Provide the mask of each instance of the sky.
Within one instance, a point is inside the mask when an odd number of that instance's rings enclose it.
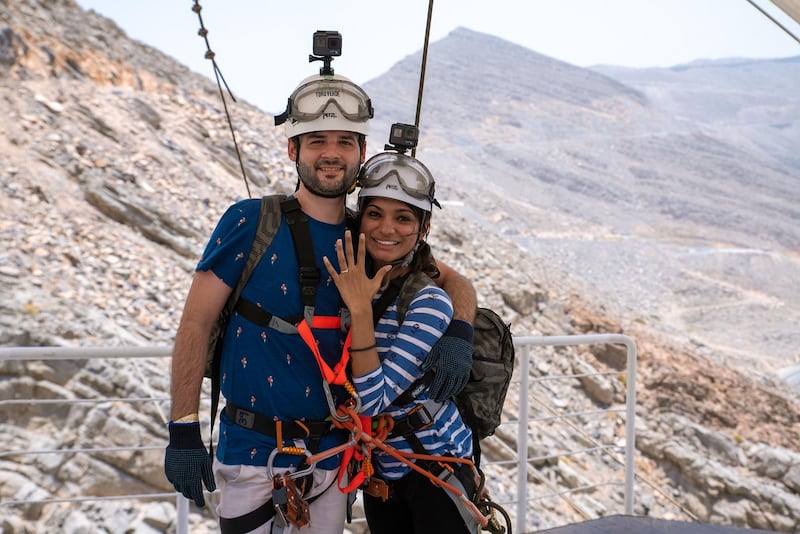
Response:
[[[668,67],[701,59],[740,58],[774,58],[800,56],[800,44],[746,0],[434,0],[429,40],[433,44],[458,27],[494,35],[550,57],[583,67],[601,64],[634,67]],[[320,62],[309,64],[313,33],[318,30],[336,30],[342,34],[342,55],[333,61],[334,70],[360,84],[382,75],[401,59],[424,48],[429,2],[424,0],[300,0],[276,2],[265,0],[200,0],[201,14],[217,64],[234,95],[272,114],[283,110],[290,92],[302,79],[319,71]],[[112,19],[131,37],[158,48],[198,73],[214,78],[211,62],[205,58],[206,43],[198,34],[200,23],[191,0],[77,0],[78,4]],[[794,35],[800,38],[800,26],[768,0],[754,0]]]

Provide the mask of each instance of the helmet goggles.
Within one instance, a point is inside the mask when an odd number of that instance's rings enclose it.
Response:
[[[326,113],[333,113],[337,111],[344,119],[354,122],[364,122],[373,117],[374,111],[369,96],[359,87],[348,80],[323,78],[310,81],[298,87],[289,98],[287,110],[287,118],[302,122],[312,121],[321,117]]]
[[[419,160],[405,155],[391,152],[385,152],[374,156],[367,161],[359,178],[360,192],[359,197],[387,197],[405,201],[430,212],[432,204],[441,207],[435,197],[435,184],[432,174]],[[402,193],[397,191],[398,185]]]

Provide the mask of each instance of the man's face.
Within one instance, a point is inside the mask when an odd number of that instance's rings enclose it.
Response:
[[[364,162],[364,154],[360,147],[357,133],[342,131],[321,131],[301,135],[299,139],[299,155],[294,143],[290,140],[289,145],[289,157],[296,162],[300,179],[305,188],[315,195],[327,198],[335,198],[345,195],[356,180],[360,164]]]

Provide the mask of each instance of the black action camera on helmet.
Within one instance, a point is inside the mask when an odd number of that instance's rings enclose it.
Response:
[[[393,149],[403,153],[408,149],[417,147],[419,132],[418,128],[414,125],[399,123],[394,123],[390,129],[390,135],[389,144],[384,147],[387,150]]]
[[[320,75],[333,75],[334,73],[331,64],[333,57],[341,56],[342,46],[342,39],[341,34],[337,31],[327,31],[317,30],[313,36],[313,45],[312,47],[313,55],[309,55],[309,62],[318,61],[323,61],[323,66],[320,70]]]
[[[342,46],[342,39],[341,34],[337,31],[316,31],[313,36],[313,54],[317,56],[341,56]]]

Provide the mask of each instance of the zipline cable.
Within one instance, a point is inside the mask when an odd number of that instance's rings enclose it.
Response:
[[[429,0],[426,28],[421,66],[416,112],[414,125],[419,128],[424,82],[428,51],[433,5],[433,0]],[[415,158],[416,150],[416,146],[412,148],[411,156]]]
[[[215,54],[211,49],[209,41],[207,36],[208,32],[204,25],[201,13],[202,8],[198,0],[194,0],[194,5],[192,9],[198,16],[200,27],[197,34],[204,39],[207,50],[205,54],[205,58],[211,60],[220,96],[223,106],[230,131],[232,136],[234,147],[240,166],[248,197],[252,198],[247,177],[236,137],[235,132],[222,87],[223,83],[233,102],[237,102],[222,74],[215,59]]]

